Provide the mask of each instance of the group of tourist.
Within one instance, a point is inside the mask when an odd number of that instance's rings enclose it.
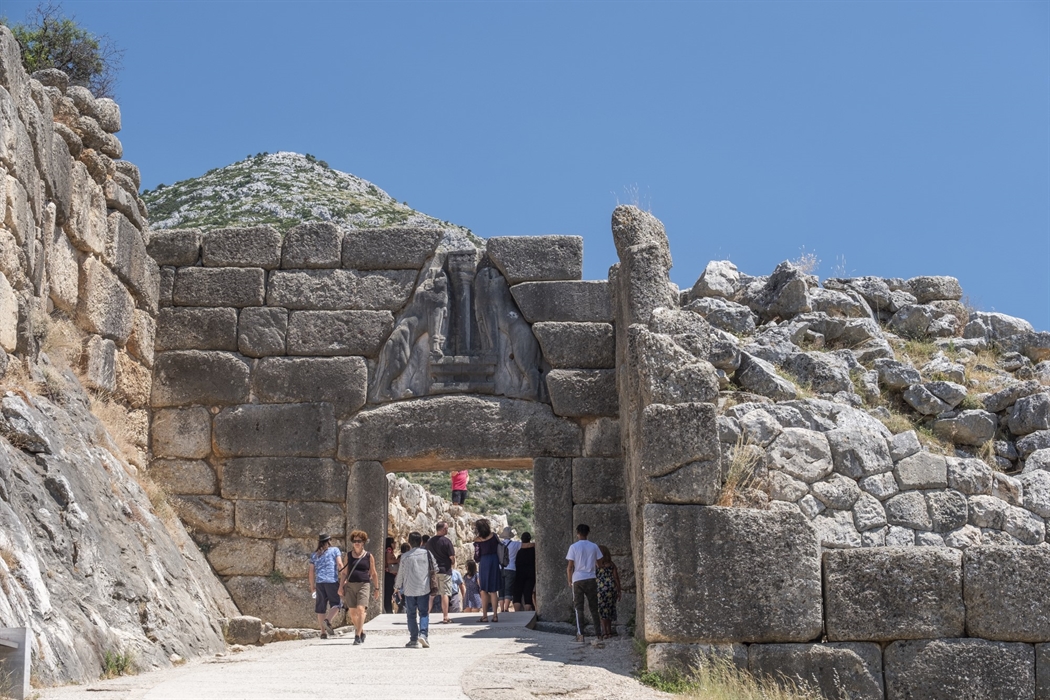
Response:
[[[465,574],[458,571],[455,546],[448,536],[448,523],[438,522],[433,537],[412,531],[396,555],[394,538],[387,538],[384,570],[385,612],[394,612],[394,603],[407,614],[411,648],[429,647],[429,613],[442,613],[441,624],[450,623],[449,612],[481,612],[480,622],[499,622],[499,612],[536,610],[535,575],[535,545],[526,531],[518,540],[509,526],[497,537],[486,518],[474,521],[473,559],[464,563]],[[369,598],[379,601],[380,589],[374,557],[364,549],[369,535],[360,529],[350,533],[351,548],[344,558],[327,533],[319,535],[317,548],[310,557],[309,579],[322,639],[335,634],[332,622],[343,606],[355,631],[354,645],[364,644],[367,634],[364,628]],[[585,606],[589,606],[596,633],[600,639],[613,635],[617,602],[622,596],[618,572],[607,547],[589,542],[589,526],[582,524],[577,527],[577,540],[567,551],[567,577],[574,594],[577,639],[583,641]]]

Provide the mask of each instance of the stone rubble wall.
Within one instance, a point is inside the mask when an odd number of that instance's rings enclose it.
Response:
[[[635,208],[621,207],[613,214],[613,235],[622,261],[609,272],[617,301],[617,367],[635,562],[639,561],[639,627],[651,669],[694,667],[717,657],[761,674],[808,679],[830,698],[1050,697],[1045,643],[1050,642],[1050,600],[1038,584],[1046,574],[1042,432],[1047,431],[1047,337],[1019,319],[965,310],[954,278],[828,280],[821,289],[815,279],[786,262],[768,278],[749,278],[724,261],[710,264],[694,288],[680,294],[667,278],[670,258],[660,222]],[[658,480],[689,468],[693,478],[664,490]],[[872,288],[893,298],[892,308],[875,304]],[[932,354],[918,366],[909,355]]]
[[[7,27],[0,27],[0,386],[4,386],[0,422],[0,625],[30,629],[34,684],[85,682],[99,678],[105,654],[130,654],[139,668],[170,666],[175,661],[224,649],[221,620],[237,610],[188,535],[140,475],[146,461],[159,271],[145,250],[146,209],[138,198],[139,169],[122,159],[120,108],[110,99],[97,99],[54,69],[27,76],[18,44]],[[112,410],[106,423],[91,413],[96,404]]]
[[[172,496],[172,503],[243,612],[284,627],[310,626],[306,559],[320,530],[336,533],[340,547],[349,529],[388,522],[388,487],[383,472],[476,467],[529,468],[536,459],[536,539],[539,552],[541,614],[567,620],[570,614],[564,586],[564,554],[572,539],[573,517],[587,519],[608,540],[629,573],[628,530],[621,489],[582,491],[574,506],[573,473],[577,466],[586,479],[620,471],[611,303],[606,282],[582,281],[582,238],[566,236],[491,238],[484,254],[506,279],[515,304],[537,338],[544,359],[547,403],[498,396],[454,393],[371,403],[368,392],[383,347],[443,243],[441,229],[343,230],[328,223],[304,223],[282,234],[269,227],[154,231],[147,250],[161,268],[152,407],[151,472]],[[384,533],[371,533],[370,550],[381,559]],[[558,491],[548,498],[545,483]]]

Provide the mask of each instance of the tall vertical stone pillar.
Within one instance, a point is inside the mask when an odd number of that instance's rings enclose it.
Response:
[[[383,585],[383,572],[385,557],[385,539],[387,535],[389,495],[387,478],[382,463],[375,461],[357,461],[351,466],[347,492],[346,548],[350,549],[349,535],[352,530],[359,529],[366,531],[369,537],[367,549],[375,558],[379,584]],[[368,619],[382,613],[382,589],[379,601],[371,599],[368,610]]]
[[[573,531],[572,462],[571,458],[539,458],[534,460],[534,493],[537,558],[536,567],[536,590],[539,618],[550,621],[566,621],[572,618],[572,594],[566,579],[566,552],[575,539]]]

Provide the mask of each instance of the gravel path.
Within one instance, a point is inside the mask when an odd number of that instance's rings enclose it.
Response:
[[[370,631],[365,646],[352,646],[352,637],[277,643],[187,663],[183,666],[82,685],[41,690],[40,700],[61,700],[90,697],[112,700],[185,700],[189,698],[239,700],[354,696],[378,700],[427,700],[431,699],[526,700],[555,696],[575,700],[642,700],[669,697],[639,684],[632,675],[637,662],[631,639],[623,638],[607,642],[602,646],[578,643],[570,636],[526,629],[529,614],[503,615],[499,624],[479,624],[475,615],[456,615],[454,624],[432,626],[430,649],[408,649],[403,646],[408,639],[403,616],[382,616],[365,627]]]

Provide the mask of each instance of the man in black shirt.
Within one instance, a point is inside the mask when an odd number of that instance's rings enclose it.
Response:
[[[443,617],[442,623],[449,623],[449,599],[454,593],[454,587],[451,574],[455,564],[455,547],[447,536],[448,526],[446,522],[440,520],[436,526],[436,535],[429,540],[426,546],[433,556],[437,564],[438,582],[438,587],[441,598],[441,605]]]

